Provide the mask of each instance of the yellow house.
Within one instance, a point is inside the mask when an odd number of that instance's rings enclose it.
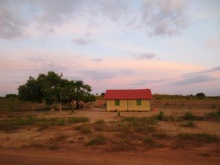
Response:
[[[106,90],[106,93],[104,99],[106,100],[107,104],[107,111],[150,111],[150,101],[152,98],[151,90],[149,89],[131,89],[127,90]]]

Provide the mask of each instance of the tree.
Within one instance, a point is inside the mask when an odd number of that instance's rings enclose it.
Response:
[[[205,98],[205,94],[203,93],[197,93],[196,96],[197,97],[200,99],[201,99]]]
[[[105,93],[103,91],[101,94],[101,97],[104,97],[105,95]]]
[[[79,101],[83,99],[84,91],[83,92],[84,82],[80,80],[78,80],[75,82],[76,88],[75,92],[76,90],[76,92],[74,100],[76,101],[76,109],[77,109],[81,108],[79,106]]]
[[[37,78],[37,79],[30,77],[26,84],[19,86],[18,90],[19,92],[19,98],[23,100],[34,102],[42,102],[42,100],[44,100],[46,104],[51,105],[53,109],[53,104],[59,104],[59,108],[61,112],[62,108],[62,104],[64,103],[68,103],[70,104],[74,99],[76,102],[76,109],[79,109],[79,102],[81,101],[90,102],[95,100],[95,99],[94,95],[90,94],[91,90],[91,86],[87,85],[89,84],[84,84],[84,82],[80,80],[76,81],[64,79],[62,74],[58,74],[52,71],[50,71],[46,74],[39,74]]]
[[[42,102],[43,98],[43,93],[41,91],[41,84],[38,83],[37,80],[32,77],[29,77],[29,79],[26,83],[26,84],[19,86],[18,91],[18,96],[20,100],[29,101],[33,102],[32,103],[32,104],[35,102]],[[35,110],[35,108],[33,104],[32,106],[33,110]]]

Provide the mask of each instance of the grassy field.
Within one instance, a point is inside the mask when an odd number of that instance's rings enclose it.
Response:
[[[182,152],[189,152],[194,156],[188,156],[193,160],[195,155],[202,164],[203,159],[207,159],[214,164],[220,161],[220,113],[219,100],[207,98],[202,100],[197,99],[193,100],[182,99],[178,100],[169,98],[156,99],[152,101],[152,106],[156,107],[158,111],[142,112],[121,112],[119,116],[117,112],[106,112],[105,108],[99,108],[96,102],[81,110],[77,110],[73,111],[67,107],[63,112],[55,111],[51,111],[43,104],[35,104],[37,111],[32,111],[32,104],[27,102],[21,102],[14,98],[0,98],[0,149],[5,150],[16,151],[20,150],[27,154],[36,150],[43,152],[52,152],[56,153],[63,152],[79,152],[84,155],[93,153],[109,155],[116,153],[126,159],[130,158],[122,153],[128,153],[134,155],[139,155],[141,159],[145,160],[145,154],[152,154],[156,152],[161,153],[167,153],[176,154],[176,158],[182,159]],[[170,156],[160,158],[162,163],[165,160],[170,161]],[[198,102],[202,103],[201,106],[197,106]]]

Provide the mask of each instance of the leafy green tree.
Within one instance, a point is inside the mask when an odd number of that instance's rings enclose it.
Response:
[[[41,91],[43,94],[44,99],[47,105],[52,105],[53,108],[53,104],[58,103],[60,111],[62,110],[62,96],[64,92],[63,86],[64,80],[62,78],[63,75],[62,74],[58,74],[52,71],[50,71],[46,74],[48,75],[41,74],[39,75],[37,80],[41,85]]]
[[[80,80],[76,81],[64,79],[62,74],[58,74],[52,71],[50,71],[46,74],[39,74],[36,80],[32,77],[31,76],[25,85],[23,85],[19,86],[18,91],[19,89],[19,99],[34,102],[42,102],[42,100],[44,100],[46,104],[51,105],[53,109],[53,104],[59,104],[59,108],[61,112],[62,108],[62,104],[71,103],[74,99],[76,102],[76,109],[79,109],[79,102],[81,101],[88,102],[95,101],[95,96],[91,94],[90,95],[91,90],[91,86],[87,85],[89,84],[84,84],[84,82]]]
[[[80,80],[77,80],[75,83],[76,90],[74,91],[76,92],[74,100],[76,101],[76,109],[79,109],[80,108],[79,103],[81,99],[82,101],[84,94],[84,89],[83,91],[84,86],[84,82]]]
[[[198,93],[197,92],[196,97],[200,99],[204,99],[205,98],[205,94],[203,93]]]
[[[33,104],[34,102],[38,102],[38,103],[42,102],[43,98],[43,94],[41,90],[41,86],[37,81],[37,80],[32,77],[29,77],[29,80],[26,82],[27,83],[18,87],[18,96],[20,100],[29,101],[33,102],[31,103]],[[32,105],[34,111],[35,109],[34,104],[33,106]]]

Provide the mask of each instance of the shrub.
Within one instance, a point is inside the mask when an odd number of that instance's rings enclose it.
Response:
[[[84,134],[91,134],[91,132],[92,132],[90,127],[86,125],[80,125],[82,126],[78,126],[74,128]]]
[[[67,119],[67,122],[70,123],[78,123],[89,122],[89,118],[85,117],[71,117]]]
[[[180,133],[182,134],[178,134],[177,137],[178,140],[189,141],[195,142],[208,143],[212,143],[219,142],[219,138],[215,135],[211,135],[206,133],[200,133],[194,134],[184,133]]]
[[[195,120],[196,117],[190,112],[189,112],[185,113],[185,114],[183,118],[186,120]]]
[[[148,136],[147,136],[145,137],[144,137],[143,141],[145,145],[148,145],[146,146],[152,148],[159,147],[159,145],[154,141],[152,137]]]
[[[214,112],[208,113],[206,116],[205,114],[205,118],[211,119],[218,120],[220,119],[220,110],[216,111],[218,112]]]
[[[102,145],[105,144],[106,139],[105,138],[105,137],[101,135],[97,135],[99,136],[93,137],[93,138],[89,140],[90,141],[86,143],[86,146]]]
[[[110,151],[117,151],[115,152],[120,151],[127,151],[134,150],[135,149],[133,145],[131,144],[126,140],[117,140],[119,141],[114,141],[112,145],[111,144],[110,148],[107,149]]]
[[[97,131],[101,132],[105,130],[104,128],[106,127],[103,125],[95,125],[94,128],[95,131]]]
[[[100,125],[107,123],[103,120],[101,118],[99,121],[98,119],[95,123],[95,124]]]
[[[162,111],[160,111],[158,115],[156,117],[157,120],[161,121],[165,119],[164,112]]]
[[[161,132],[156,132],[158,133],[153,133],[152,136],[159,139],[166,139],[170,138],[170,136],[166,134]]]
[[[183,127],[188,127],[193,128],[197,126],[190,120],[191,121],[189,121],[185,123],[181,123],[180,126]]]
[[[126,117],[122,119],[122,122],[127,122],[132,124],[133,125],[146,123],[144,124],[150,124],[155,125],[156,124],[156,120],[154,118],[150,118],[142,117],[141,118],[135,117]]]
[[[119,111],[117,114],[118,118],[119,117],[121,116]]]
[[[65,120],[62,118],[58,119],[56,119],[56,123],[54,123],[54,125],[63,126],[65,125]]]

